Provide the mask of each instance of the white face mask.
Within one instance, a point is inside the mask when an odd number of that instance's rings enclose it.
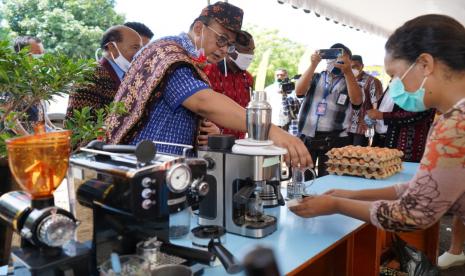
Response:
[[[121,53],[118,48],[115,42],[110,42],[114,45],[118,52],[119,56],[115,59],[112,53],[110,52],[111,57],[112,55],[113,60],[118,66],[122,71],[127,72],[131,64]]]
[[[235,51],[237,55],[237,58],[235,59],[230,59],[242,70],[247,70],[248,66],[249,67],[253,60],[254,56],[253,54],[246,54],[240,53],[237,51]]]
[[[97,63],[98,63],[100,59],[98,54],[101,49],[102,48],[97,48],[95,52],[95,59]]]
[[[359,77],[358,76],[360,73],[361,72],[357,69],[352,69],[352,71],[355,77]]]

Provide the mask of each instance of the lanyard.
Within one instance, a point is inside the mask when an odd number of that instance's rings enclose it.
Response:
[[[325,101],[328,95],[331,93],[332,89],[334,89],[339,82],[339,81],[343,79],[342,77],[337,79],[335,82],[333,82],[334,78],[332,78],[331,83],[331,84],[328,83],[327,78],[329,73],[327,72],[325,72],[325,77],[324,82],[325,80],[324,89],[324,93],[322,101]]]
[[[335,82],[334,81],[333,83],[334,77],[331,81],[332,83],[330,84],[328,83],[327,78],[329,73],[327,72],[325,72],[324,87],[324,94],[322,99],[320,103],[322,103],[326,105],[326,99],[327,97],[334,88],[338,84],[341,79],[343,79],[342,77],[337,79]],[[320,119],[320,118],[322,115],[317,114],[317,118],[315,130],[315,134],[317,132]]]

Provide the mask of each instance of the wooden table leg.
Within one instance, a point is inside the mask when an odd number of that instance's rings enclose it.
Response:
[[[378,276],[380,269],[380,259],[382,248],[382,231],[375,227],[370,224],[366,224],[365,226],[354,233],[354,245],[352,274],[357,275]]]

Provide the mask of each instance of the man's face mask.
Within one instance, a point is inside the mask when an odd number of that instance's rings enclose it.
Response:
[[[406,111],[415,112],[421,112],[426,110],[424,103],[424,98],[425,92],[424,85],[427,79],[427,77],[424,78],[421,84],[419,89],[413,92],[406,91],[404,85],[402,81],[411,70],[416,64],[415,61],[408,69],[401,78],[397,77],[394,77],[389,85],[389,92],[395,104],[396,104]]]
[[[234,59],[230,57],[233,62],[242,70],[247,70],[248,66],[249,67],[253,60],[254,56],[253,54],[246,54],[235,51],[237,55],[236,59]]]
[[[114,42],[109,42],[112,43],[114,45],[118,52],[119,56],[115,59],[113,55],[110,50],[110,55],[111,55],[113,60],[118,66],[122,71],[127,72],[131,64],[121,53],[118,48],[116,43]]]

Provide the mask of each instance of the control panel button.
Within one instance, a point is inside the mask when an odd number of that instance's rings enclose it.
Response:
[[[151,202],[153,201],[149,199],[145,199],[142,203],[142,208],[146,210],[150,209],[154,204],[156,202]]]
[[[141,194],[142,198],[149,199],[154,194],[154,190],[148,189],[150,188],[146,188],[144,189],[143,189]]]
[[[144,178],[143,178],[141,183],[143,187],[148,188],[152,185],[155,184],[156,180],[154,179],[148,178],[150,177],[146,177]]]

